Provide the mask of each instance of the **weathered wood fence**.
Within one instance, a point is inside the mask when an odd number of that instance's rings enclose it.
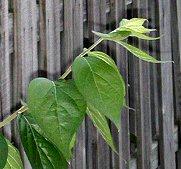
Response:
[[[21,99],[26,100],[27,88],[30,80],[38,76],[44,76],[54,80],[63,73],[72,61],[83,49],[83,47],[87,47],[97,39],[90,31],[94,30],[103,32],[112,30],[117,26],[122,18],[143,17],[149,20],[148,26],[159,30],[154,35],[161,36],[161,40],[150,42],[139,41],[130,39],[130,43],[137,45],[161,60],[175,60],[174,64],[169,63],[165,64],[149,64],[139,60],[128,53],[122,48],[110,42],[104,43],[97,48],[101,50],[106,51],[115,59],[120,70],[123,75],[127,85],[127,102],[135,111],[125,109],[122,113],[122,126],[119,135],[115,132],[115,128],[110,124],[116,144],[122,157],[115,155],[106,144],[91,123],[87,117],[79,132],[77,141],[70,169],[158,169],[181,169],[181,0],[73,0],[0,0],[0,113],[0,121],[12,113],[19,105]],[[25,169],[31,168],[23,152],[15,122],[4,127],[3,132],[16,146],[20,147],[25,165]],[[136,143],[130,140],[130,133],[134,133],[137,137]],[[123,158],[128,161],[126,164],[122,158]]]

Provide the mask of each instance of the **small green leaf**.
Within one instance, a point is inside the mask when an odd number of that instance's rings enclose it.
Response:
[[[37,78],[32,81],[29,86],[28,93],[28,103],[29,111],[32,115],[36,122],[38,124],[49,140],[51,140],[56,147],[60,150],[68,162],[69,162],[72,153],[70,149],[70,143],[72,142],[72,138],[81,124],[85,116],[86,108],[86,103],[83,97],[77,89],[75,85],[73,80],[54,82],[44,78]]]
[[[127,19],[122,19],[120,23],[120,27],[129,26],[142,26],[146,20],[147,21],[149,20],[142,18],[133,18],[129,20]]]
[[[133,31],[132,32],[130,36],[140,38],[138,39],[151,40],[156,40],[161,38],[159,37],[151,37],[144,34]]]
[[[5,169],[23,169],[23,164],[18,150],[7,140],[6,141],[8,145],[8,156],[6,164],[4,168]]]
[[[113,141],[110,130],[109,126],[106,119],[104,115],[102,115],[99,111],[92,107],[88,108],[87,107],[87,112],[89,116],[93,122],[94,125],[100,133],[109,146],[110,146],[115,153],[119,154],[116,149],[114,144]]]
[[[145,52],[133,46],[121,41],[116,41],[116,42],[124,47],[134,55],[139,58],[145,61],[155,63],[163,63],[163,62],[156,59]]]
[[[127,19],[123,19],[120,23],[120,25],[119,30],[126,31],[134,31],[140,33],[150,33],[152,31],[156,31],[156,29],[150,29],[146,28],[143,26],[142,26],[145,21],[147,21],[147,19],[141,18],[133,18],[129,20]]]
[[[3,135],[0,133],[0,169],[3,169],[6,163],[8,156],[8,146],[6,141]]]
[[[123,31],[118,31],[116,30],[107,34],[102,33],[93,31],[92,32],[96,35],[106,40],[123,40],[127,38],[131,33],[130,31],[125,31],[127,30]]]
[[[35,122],[31,115],[32,114],[27,113],[24,115],[19,115],[18,118],[18,126],[22,144],[23,144],[24,149],[33,169],[42,169],[46,168],[51,169],[58,169],[56,168],[62,169],[66,169],[66,161],[63,157],[63,156],[54,146],[51,142],[46,139],[44,135],[45,135],[40,128]]]
[[[87,57],[80,57],[76,58],[74,62],[72,67],[73,77],[75,81],[77,87],[84,97],[87,102],[88,107],[95,107],[99,112],[103,114],[107,117],[114,122],[118,129],[120,129],[120,115],[124,100],[125,92],[125,85],[123,79],[120,74],[113,60],[105,54],[101,52],[90,52]]]

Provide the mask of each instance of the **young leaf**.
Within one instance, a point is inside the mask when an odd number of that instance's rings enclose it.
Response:
[[[146,27],[142,26],[143,24],[146,20],[147,19],[140,18],[133,18],[129,20],[127,19],[123,19],[120,23],[120,25],[119,30],[123,30],[126,31],[124,30],[130,31],[134,31],[140,33],[150,33],[151,31],[155,31],[155,29],[151,29],[145,28]]]
[[[8,156],[6,164],[4,168],[5,169],[23,169],[23,163],[22,163],[20,155],[18,150],[7,140],[6,141],[8,145]]]
[[[32,114],[27,113],[24,115],[19,115],[18,118],[18,126],[22,144],[23,144],[24,149],[33,169],[42,169],[46,168],[51,169],[58,169],[56,168],[62,169],[66,169],[66,160],[64,159],[62,154],[55,148],[53,144],[44,137],[44,134],[40,128],[35,122],[31,115]]]
[[[8,156],[8,146],[6,141],[3,135],[0,133],[0,169],[3,169],[6,163]]]
[[[114,144],[113,141],[110,130],[109,126],[106,119],[104,115],[102,115],[99,111],[92,107],[88,108],[87,109],[87,113],[92,121],[93,121],[94,126],[95,126],[102,136],[107,143],[112,149],[115,153],[119,154],[116,149]]]
[[[32,115],[36,122],[38,124],[49,140],[51,140],[54,144],[62,153],[69,163],[72,152],[70,150],[70,142],[72,142],[72,138],[78,128],[81,124],[85,116],[86,108],[86,103],[83,97],[79,92],[76,87],[73,80],[65,81],[54,82],[44,78],[37,78],[32,81],[29,86],[28,93],[28,103],[29,111]]]
[[[92,32],[99,37],[100,37],[106,40],[123,40],[127,38],[131,33],[132,32],[128,31],[124,30],[126,31],[114,31],[107,34],[102,33],[93,31]]]
[[[149,62],[156,63],[163,63],[163,62],[156,59],[145,52],[133,46],[121,41],[116,41],[116,42],[124,47],[130,52],[134,55],[142,60]]]
[[[125,27],[138,26],[142,26],[143,25],[146,20],[147,22],[147,19],[141,18],[133,18],[129,20],[127,19],[122,19],[120,23],[120,27]]]
[[[99,54],[95,52],[90,52],[87,57],[80,57],[76,58],[74,62],[72,67],[73,77],[75,81],[77,87],[84,97],[87,102],[88,107],[95,107],[99,112],[103,114],[107,117],[114,122],[118,129],[120,128],[120,113],[123,106],[123,102],[125,94],[125,85],[123,80],[115,64],[111,58],[101,52],[99,52]]]
[[[159,37],[151,37],[144,34],[133,31],[132,31],[130,36],[140,38],[138,39],[151,40],[156,40],[161,38]]]

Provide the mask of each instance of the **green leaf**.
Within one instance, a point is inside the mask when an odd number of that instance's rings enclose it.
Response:
[[[3,135],[0,133],[0,169],[3,169],[6,163],[8,156],[8,146],[6,141]]]
[[[45,135],[40,128],[35,122],[31,115],[32,114],[27,113],[24,115],[19,115],[18,118],[18,126],[22,144],[23,144],[24,149],[33,169],[42,169],[46,168],[51,169],[58,169],[56,168],[62,169],[66,169],[66,161],[63,157],[63,156],[54,146],[50,141],[46,139],[44,135]]]
[[[88,107],[95,107],[100,113],[105,115],[107,117],[114,122],[118,129],[120,128],[120,115],[124,100],[125,92],[125,85],[123,80],[113,60],[105,54],[101,52],[89,52],[87,57],[80,57],[76,58],[73,64],[72,69],[74,79],[77,87],[84,97],[87,102]]]
[[[142,26],[145,21],[147,21],[147,19],[141,18],[133,18],[129,20],[127,19],[123,19],[120,23],[120,25],[119,30],[130,31],[134,31],[140,33],[151,33],[149,32],[154,31],[157,29],[150,29],[146,28],[143,26]]]
[[[106,40],[123,40],[127,38],[131,33],[130,31],[125,31],[127,30],[123,31],[118,31],[116,30],[107,34],[102,33],[93,31],[92,32],[96,35]]]
[[[22,163],[20,155],[18,150],[7,140],[6,141],[8,145],[8,156],[6,164],[4,168],[5,169],[23,169],[23,163]]]
[[[143,51],[135,47],[124,42],[119,41],[115,41],[124,47],[134,55],[139,58],[145,61],[155,63],[163,63],[163,62],[156,59],[150,55]]]
[[[146,20],[147,21],[149,20],[142,18],[133,18],[129,20],[127,19],[122,19],[120,23],[120,27],[127,26],[142,26]]]
[[[79,92],[76,87],[73,80],[65,81],[54,82],[44,78],[39,78],[32,80],[29,86],[28,93],[28,103],[29,111],[32,115],[36,122],[42,130],[46,135],[48,139],[52,141],[57,148],[61,151],[67,161],[69,162],[72,153],[70,149],[70,143],[72,142],[72,138],[75,133],[81,124],[85,116],[86,108],[86,103],[83,97]]]
[[[133,31],[132,32],[130,36],[140,38],[138,39],[151,40],[156,40],[161,38],[159,37],[151,37],[144,34]]]
[[[94,125],[100,133],[109,146],[110,146],[115,153],[119,154],[116,149],[114,144],[113,141],[110,130],[109,126],[106,119],[104,115],[102,115],[99,111],[92,107],[88,108],[87,107],[87,112],[89,116],[93,122]]]

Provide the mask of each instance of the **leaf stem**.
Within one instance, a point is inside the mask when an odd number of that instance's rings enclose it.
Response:
[[[22,107],[10,116],[5,119],[4,121],[0,122],[0,128],[1,128],[11,121],[15,119],[18,115],[19,114],[20,114],[28,110],[28,107],[26,106],[22,106]]]
[[[83,57],[84,56],[94,48],[105,39],[101,38],[99,39],[91,46],[87,49],[85,50],[76,57]],[[72,67],[72,65],[70,65],[66,71],[59,79],[65,79],[71,71]]]

